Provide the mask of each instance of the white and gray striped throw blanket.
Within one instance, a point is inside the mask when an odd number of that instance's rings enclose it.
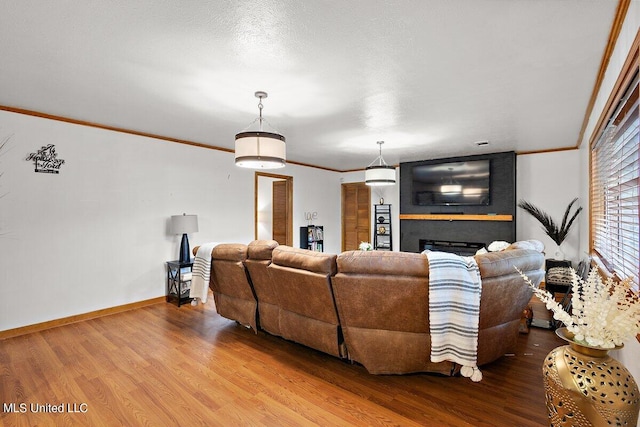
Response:
[[[429,312],[431,343],[431,361],[435,363],[448,360],[462,365],[461,374],[475,382],[482,380],[482,374],[477,366],[477,354],[479,315],[481,290],[481,279],[479,269],[473,257],[462,257],[454,254],[439,252],[427,252],[429,263]]]
[[[211,255],[212,251],[218,243],[216,242],[202,244],[197,250],[192,269],[192,281],[190,291],[190,298],[194,298],[195,304],[199,300],[203,303],[207,302],[210,277],[211,261]]]

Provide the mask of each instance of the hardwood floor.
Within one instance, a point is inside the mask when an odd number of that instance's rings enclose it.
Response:
[[[541,371],[542,360],[551,349],[563,344],[551,331],[533,328],[529,335],[520,335],[518,347],[514,354],[482,368],[484,379],[477,384],[463,377],[445,377],[423,374],[396,376],[373,376],[361,367],[261,332],[257,334],[217,315],[211,298],[206,306],[177,306],[163,303],[0,341],[0,426],[56,425],[61,426],[169,426],[173,425],[204,426],[367,426],[372,425],[427,426],[547,426]],[[9,412],[12,403],[16,412]]]

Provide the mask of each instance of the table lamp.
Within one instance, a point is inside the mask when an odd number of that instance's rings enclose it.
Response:
[[[198,230],[198,226],[197,215],[191,215],[184,214],[180,215],[175,215],[171,216],[171,226],[173,234],[182,234],[182,237],[180,249],[179,262],[188,262],[191,258],[188,238],[187,234],[199,231]]]

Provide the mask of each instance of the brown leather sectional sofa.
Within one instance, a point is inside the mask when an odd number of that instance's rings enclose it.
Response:
[[[253,329],[267,332],[341,358],[360,363],[372,374],[400,374],[416,372],[432,372],[453,375],[460,367],[451,362],[431,363],[430,358],[429,308],[428,298],[429,270],[427,256],[414,253],[375,251],[349,251],[336,255],[278,245],[276,241],[258,240],[248,244],[220,244],[213,249],[210,287],[213,292],[217,313]],[[544,257],[542,253],[528,249],[510,249],[476,256],[482,279],[477,360],[479,366],[494,361],[515,348],[521,315],[531,297],[531,290],[513,267],[518,267],[537,285],[544,276]]]

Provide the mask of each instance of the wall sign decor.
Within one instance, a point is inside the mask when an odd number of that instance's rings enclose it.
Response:
[[[34,160],[35,172],[58,174],[61,166],[66,160],[58,159],[54,144],[49,144],[41,147],[42,148],[35,153],[31,153],[26,159],[28,161]]]
[[[305,220],[307,220],[308,224],[310,225],[312,224],[312,220],[314,220],[318,218],[318,216],[317,212],[305,212],[304,215],[305,216]]]

